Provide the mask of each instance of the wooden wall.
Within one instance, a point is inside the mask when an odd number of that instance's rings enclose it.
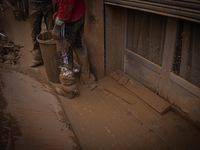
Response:
[[[106,6],[105,9],[105,66],[106,76],[107,76],[112,72],[118,69],[123,69],[123,51],[124,35],[124,31],[123,33],[124,27],[124,9],[120,7],[110,6]]]
[[[103,78],[105,77],[104,64],[104,13],[103,0],[85,0],[86,6],[85,25],[85,39],[87,46],[89,58],[90,65],[92,73],[94,73],[94,74],[98,80]]]

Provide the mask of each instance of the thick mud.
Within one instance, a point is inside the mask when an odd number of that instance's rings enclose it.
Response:
[[[19,150],[35,150],[35,149],[39,150],[48,149],[52,150],[79,149],[75,136],[72,131],[70,124],[67,119],[58,100],[54,94],[55,94],[53,90],[47,84],[38,82],[35,79],[20,73],[6,69],[0,68],[0,149],[2,150],[6,149]]]
[[[0,144],[8,149],[30,150],[34,149],[38,150],[65,149],[77,149],[79,148],[74,135],[71,129],[71,125],[83,150],[90,150],[105,149],[111,150],[121,149],[125,150],[140,149],[200,149],[200,132],[172,111],[169,112],[162,116],[156,112],[135,95],[114,81],[109,77],[99,81],[98,86],[95,90],[91,91],[88,89],[80,86],[80,93],[75,96],[73,100],[58,96],[69,119],[70,124],[65,118],[60,106],[55,99],[54,91],[50,87],[49,82],[46,76],[44,65],[33,69],[26,67],[33,61],[30,52],[32,50],[31,31],[29,21],[18,22],[14,20],[13,11],[6,7],[5,8],[6,15],[2,16],[2,22],[4,26],[6,36],[15,43],[25,46],[20,50],[21,54],[19,64],[13,66],[4,64],[4,68],[9,68],[16,71],[4,71],[2,76],[3,80],[1,92],[1,116],[3,128],[0,128],[0,142],[5,140]],[[14,128],[17,132],[12,132]],[[112,91],[120,91],[117,93]],[[32,78],[37,78],[37,81]],[[28,76],[22,75],[27,74]]]

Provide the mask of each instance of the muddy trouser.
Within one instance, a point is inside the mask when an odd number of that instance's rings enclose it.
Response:
[[[77,57],[80,64],[80,68],[81,74],[80,78],[81,80],[88,79],[90,74],[89,67],[88,57],[87,50],[85,44],[83,40],[84,26],[84,17],[81,19],[71,23],[66,23],[65,26],[65,36],[59,41],[57,41],[57,50],[59,51],[61,60],[61,72],[59,77],[61,82],[64,87],[68,86],[69,91],[64,90],[67,92],[73,91],[74,89],[74,93],[77,89],[77,87],[74,80],[75,80],[74,73],[73,55],[73,51],[74,51]],[[70,86],[73,88],[69,88]]]
[[[44,21],[46,25],[46,29],[48,30],[52,30],[53,26],[53,22],[52,17],[53,11],[52,4],[51,0],[50,1],[40,2],[30,2],[29,11],[30,16],[31,34],[33,45],[33,50],[32,52],[34,59],[42,59],[41,54],[39,47],[39,44],[36,39],[37,35],[39,35],[41,31],[42,20],[44,16]]]

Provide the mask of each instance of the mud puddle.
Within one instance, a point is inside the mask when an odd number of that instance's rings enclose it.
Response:
[[[62,150],[80,149],[74,134],[71,129],[70,125],[66,117],[63,112],[62,108],[51,87],[44,83],[41,83],[34,79],[21,73],[20,73],[6,69],[0,68],[0,149],[2,150],[6,149],[10,150],[42,150],[46,149],[51,150]]]

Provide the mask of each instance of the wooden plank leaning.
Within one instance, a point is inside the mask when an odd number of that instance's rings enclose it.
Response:
[[[127,88],[130,91],[136,95],[147,104],[157,112],[161,115],[165,114],[165,113],[171,109],[171,104],[163,99],[155,93],[140,83],[136,80],[130,77],[126,74],[120,70],[116,70],[109,75],[114,79],[120,84]]]

